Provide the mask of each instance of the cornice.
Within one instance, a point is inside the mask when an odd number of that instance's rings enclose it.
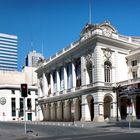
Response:
[[[79,97],[83,95],[95,93],[98,91],[103,90],[112,91],[112,87],[108,87],[98,86],[99,87],[94,87],[86,89],[84,89],[73,92],[66,94],[61,95],[52,97],[49,97],[45,99],[41,99],[38,101],[40,105],[41,104],[55,102],[59,101],[66,100]]]
[[[139,47],[140,47],[140,45],[135,44],[127,41],[119,40],[121,39],[116,39],[102,35],[96,34],[93,35],[88,38],[84,40],[81,40],[77,41],[75,46],[71,45],[68,47],[71,47],[67,49],[67,47],[64,52],[65,53],[61,53],[61,54],[54,57],[47,62],[45,63],[35,71],[39,74],[39,75],[43,73],[43,71],[45,71],[49,68],[53,66],[53,65],[56,66],[56,64],[62,63],[66,63],[64,62],[69,60],[67,59],[71,59],[71,56],[75,57],[76,53],[76,51],[78,55],[80,51],[80,55],[83,55],[81,54],[86,52],[84,51],[89,48],[87,47],[92,47],[101,44],[99,43],[103,44],[108,45],[115,47],[116,47],[130,51],[129,50],[135,49]]]

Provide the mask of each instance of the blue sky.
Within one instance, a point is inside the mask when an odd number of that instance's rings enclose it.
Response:
[[[39,52],[42,52],[42,45],[43,47],[43,53],[46,58],[54,54],[63,48],[68,46],[72,42],[79,39],[79,36],[82,29],[89,20],[89,10],[88,12],[89,5],[88,0],[0,0],[0,32],[19,36],[18,37],[18,68],[20,71],[24,63],[25,57],[29,51],[33,50],[33,49]],[[138,0],[91,0],[92,4],[92,24],[100,23],[106,20],[109,20],[113,26],[117,29],[120,34],[128,35],[133,36],[140,36],[140,7],[139,9],[140,1]]]

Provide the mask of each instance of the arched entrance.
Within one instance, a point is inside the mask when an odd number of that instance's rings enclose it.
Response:
[[[121,119],[124,119],[122,120],[126,119],[127,115],[127,104],[128,100],[127,97],[122,97],[120,100],[120,111]]]
[[[136,98],[136,115],[137,119],[140,119],[140,95],[137,95]]]
[[[90,116],[92,122],[94,118],[94,100],[92,96],[90,94],[88,97],[87,95],[87,100],[90,113]]]
[[[112,102],[112,97],[108,95],[109,96],[105,96],[104,99],[104,119],[108,119],[107,118],[109,119],[111,116]]]

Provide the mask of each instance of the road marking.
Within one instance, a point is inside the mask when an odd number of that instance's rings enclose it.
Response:
[[[59,139],[54,139],[57,140],[69,140],[73,138],[57,138]]]
[[[116,133],[112,134],[104,134],[100,135],[102,134],[94,135],[86,136],[80,137],[76,137],[76,139],[83,139],[91,137],[98,137],[107,136],[111,136],[119,134],[120,133]]]

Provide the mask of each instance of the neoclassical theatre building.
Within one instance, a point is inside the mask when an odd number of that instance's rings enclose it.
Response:
[[[94,25],[88,24],[84,27],[80,34],[80,36],[78,40],[72,43],[67,47],[58,52],[45,61],[36,71],[38,76],[39,82],[39,97],[38,102],[41,107],[43,113],[44,121],[72,121],[73,119],[76,121],[104,121],[110,119],[116,119],[118,113],[120,118],[126,111],[126,105],[125,109],[119,104],[118,110],[119,110],[117,114],[117,105],[116,93],[112,91],[112,87],[125,82],[123,86],[128,84],[129,80],[129,70],[127,60],[128,55],[131,50],[134,50],[140,47],[140,39],[135,37],[126,36],[119,34],[115,28],[108,21],[102,22],[104,23]],[[125,105],[127,104],[125,101]]]

